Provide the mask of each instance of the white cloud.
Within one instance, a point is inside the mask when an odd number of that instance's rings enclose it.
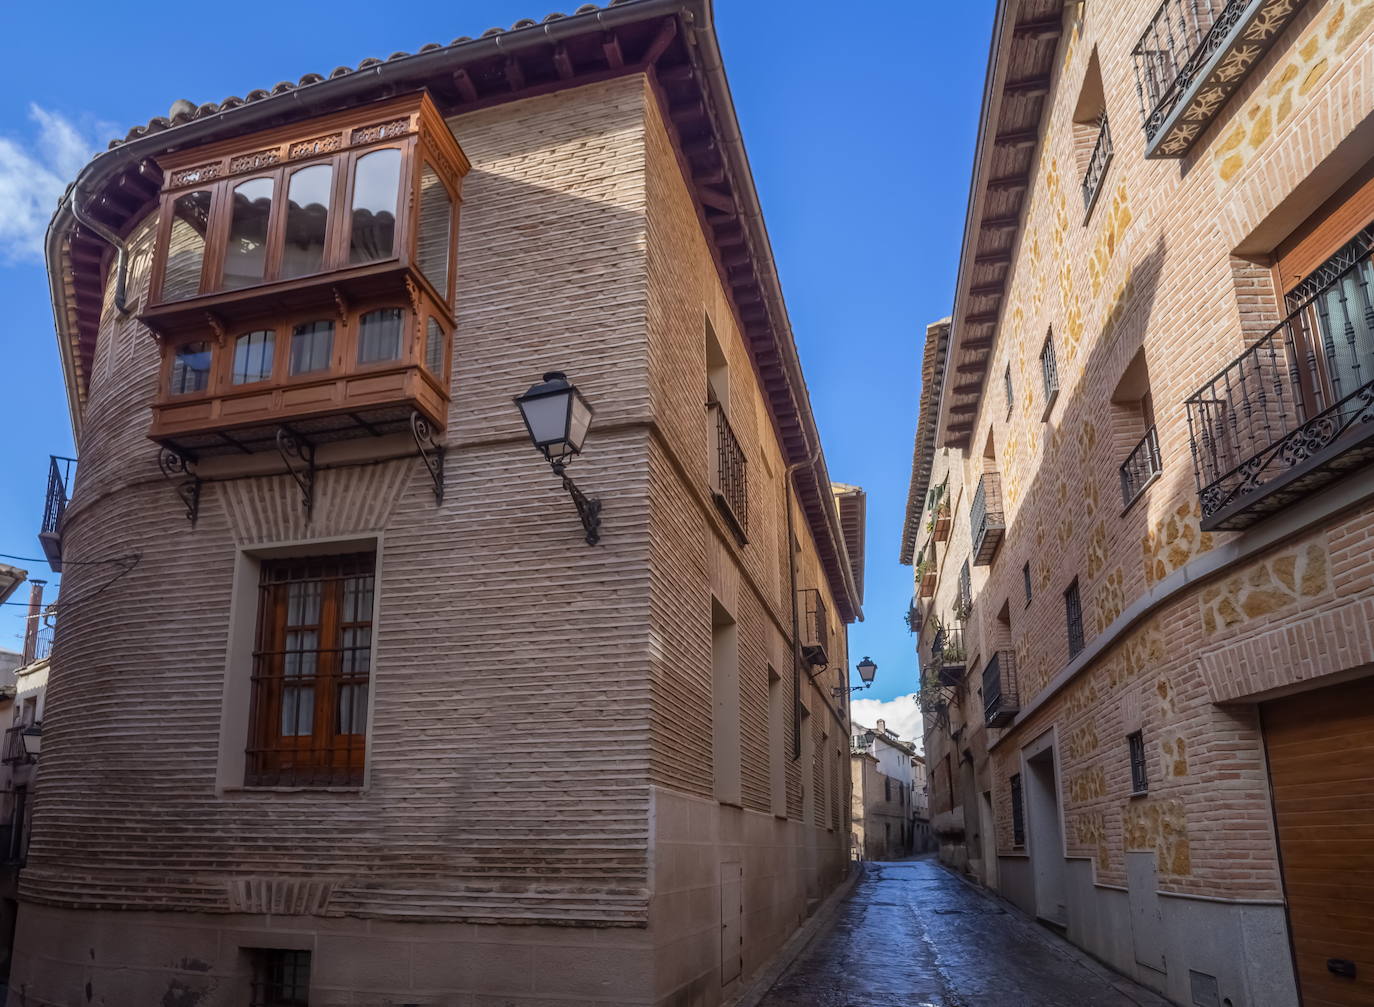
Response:
[[[63,116],[32,103],[29,107],[29,118],[33,124],[33,135],[23,142],[0,136],[0,262],[41,261],[43,237],[49,220],[64,190],[94,152],[96,145]]]
[[[883,719],[888,730],[897,734],[902,740],[915,743],[918,749],[923,749],[923,722],[916,695],[912,693],[887,701],[867,699],[855,699],[852,703],[852,719],[854,724],[870,728],[874,727],[878,719]]]

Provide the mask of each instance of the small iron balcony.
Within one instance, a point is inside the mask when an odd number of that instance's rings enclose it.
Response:
[[[1144,437],[1120,466],[1120,478],[1123,503],[1123,507],[1129,507],[1162,472],[1162,465],[1156,428],[1152,425],[1147,431]]]
[[[3,754],[0,759],[5,765],[13,766],[27,764],[36,761],[29,753],[23,738],[24,732],[38,725],[21,723],[17,723],[5,730],[3,746]]]
[[[1000,488],[1000,475],[995,472],[985,472],[981,478],[971,506],[970,523],[972,531],[973,565],[984,566],[990,563],[1002,539],[1005,529]]]
[[[1303,5],[1301,0],[1163,0],[1133,50],[1138,97],[1147,141],[1146,157],[1183,157]]]
[[[1019,710],[1019,697],[1014,654],[1010,649],[995,652],[983,668],[983,694],[986,724],[990,727],[1003,727],[1012,722]]]
[[[51,455],[43,521],[38,536],[40,545],[53,572],[61,572],[62,523],[69,500],[77,459]]]
[[[814,667],[825,667],[830,663],[828,614],[821,592],[817,589],[803,589],[800,593],[799,606],[801,613],[801,640],[803,659]]]
[[[1293,312],[1186,401],[1190,441],[1202,510],[1202,529],[1240,530],[1374,461],[1374,266],[1371,262],[1374,226],[1370,227],[1287,296]]]
[[[959,627],[941,628],[932,643],[932,656],[939,685],[957,688],[963,681],[966,671],[967,656],[964,641],[963,629]]]
[[[748,512],[747,460],[721,405],[716,402],[709,402],[706,406],[712,417],[715,433],[711,487],[716,504],[741,540],[747,537]]]

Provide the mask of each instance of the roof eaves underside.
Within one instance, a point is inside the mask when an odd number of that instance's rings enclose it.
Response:
[[[1024,0],[1020,4],[1002,0],[996,16],[955,295],[948,365],[938,407],[938,445],[965,449],[970,445],[995,348],[995,340],[1012,277],[1025,210],[1034,180],[1043,121],[1052,95],[1056,57],[1063,28],[1065,0]]]
[[[862,602],[864,589],[866,534],[866,492],[859,487],[836,484],[834,488],[845,546],[856,589]]]
[[[947,355],[951,319],[945,318],[927,327],[922,366],[920,403],[901,546],[900,563],[908,565],[912,564],[920,529],[920,520],[930,479],[936,447],[937,414]]]
[[[767,398],[789,463],[812,462],[797,473],[797,496],[811,527],[843,619],[862,619],[861,598],[848,563],[837,512],[772,253],[714,33],[710,0],[614,0],[604,8],[586,3],[571,15],[553,15],[449,42],[337,69],[327,77],[318,74],[194,109],[138,127],[88,164],[69,188],[48,228],[47,254],[52,296],[75,431],[78,435],[104,297],[101,281],[109,248],[76,220],[71,204],[79,197],[82,215],[122,236],[153,207],[163,180],[153,157],[421,88],[428,89],[445,116],[623,75],[644,72],[651,79],[686,167],[704,229]]]

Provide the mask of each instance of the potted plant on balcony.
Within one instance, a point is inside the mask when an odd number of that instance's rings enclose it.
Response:
[[[919,585],[919,596],[923,599],[928,599],[934,596],[938,576],[933,557],[927,558],[923,552],[916,565],[916,579]]]
[[[903,617],[909,633],[914,635],[919,630],[921,619],[917,600],[913,597],[909,604],[909,606]]]
[[[941,500],[931,512],[926,523],[926,531],[931,533],[937,542],[943,542],[948,539],[952,522],[952,517],[948,503]]]

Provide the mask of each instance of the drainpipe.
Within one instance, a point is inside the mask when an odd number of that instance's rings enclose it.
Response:
[[[87,216],[80,206],[80,192],[74,188],[71,196],[70,207],[72,214],[80,225],[89,230],[116,250],[116,282],[114,294],[114,305],[121,314],[127,314],[126,298],[128,254],[127,245],[112,230]]]
[[[43,591],[46,581],[40,580],[32,580],[28,609],[22,659],[24,667],[35,661],[39,630],[39,623],[42,611]]]

